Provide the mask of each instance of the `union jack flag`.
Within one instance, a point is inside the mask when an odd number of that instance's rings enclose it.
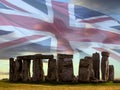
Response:
[[[18,54],[20,55],[24,53],[22,52],[37,52],[35,53],[42,52],[65,52],[63,53],[72,52],[78,50],[82,51],[88,54],[91,54],[91,52],[106,50],[113,54],[110,56],[116,59],[120,58],[119,54],[117,50],[115,51],[116,48],[119,49],[120,41],[120,31],[118,30],[120,25],[119,24],[116,20],[102,13],[90,9],[82,6],[75,5],[68,3],[60,2],[53,0],[0,0],[0,49],[1,57],[9,57],[13,55],[13,56]]]

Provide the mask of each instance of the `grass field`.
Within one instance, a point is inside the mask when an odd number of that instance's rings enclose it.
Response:
[[[120,90],[120,83],[105,83],[99,84],[101,83],[97,84],[52,84],[48,83],[34,84],[17,83],[11,83],[7,81],[0,81],[0,90]]]

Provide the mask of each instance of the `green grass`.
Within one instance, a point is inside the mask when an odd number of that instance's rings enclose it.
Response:
[[[52,83],[42,82],[38,84],[26,83],[12,83],[8,81],[0,81],[0,90],[120,90],[120,83],[100,83],[94,84],[96,83],[92,84],[94,83],[82,84],[78,83],[74,84],[70,83]]]

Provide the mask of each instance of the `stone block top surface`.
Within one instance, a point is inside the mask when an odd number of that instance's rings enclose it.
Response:
[[[60,58],[73,58],[73,55],[71,54],[57,54],[57,57]]]
[[[36,54],[34,55],[29,55],[21,56],[17,56],[17,59],[24,59],[22,60],[27,59],[33,60],[36,59],[53,59],[55,57],[52,55],[44,55],[40,54]]]
[[[101,56],[108,56],[109,58],[109,52],[105,51],[104,51],[100,53],[103,55]]]

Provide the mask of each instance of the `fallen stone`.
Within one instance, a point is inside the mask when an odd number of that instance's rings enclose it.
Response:
[[[120,83],[120,79],[116,79],[112,82],[115,83]]]

